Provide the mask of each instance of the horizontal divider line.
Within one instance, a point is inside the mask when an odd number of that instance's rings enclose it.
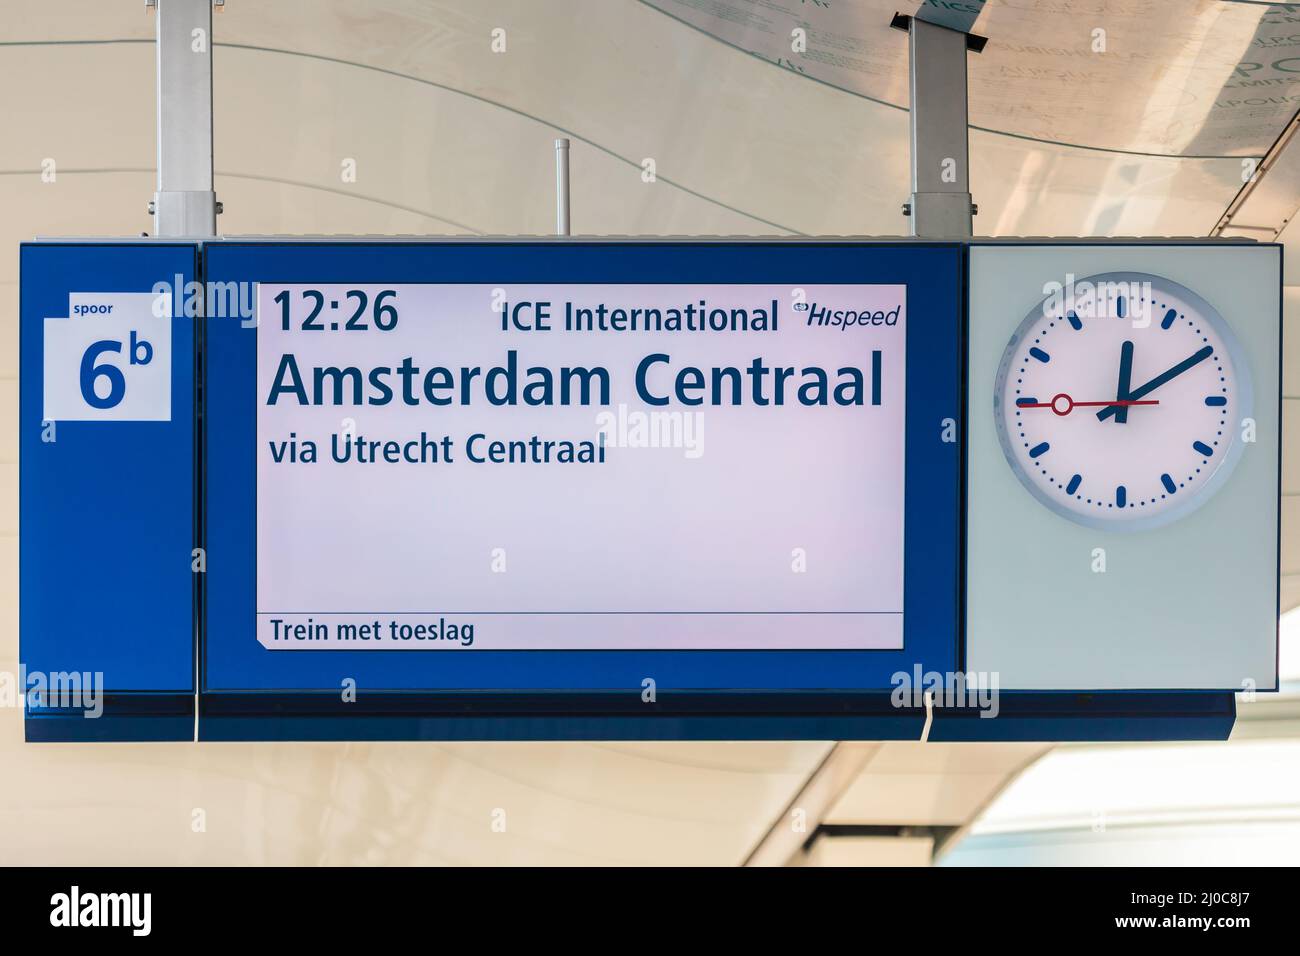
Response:
[[[258,611],[256,616],[281,615],[333,615],[344,616],[377,614],[402,615],[447,615],[514,616],[577,615],[730,615],[736,616],[759,615],[903,615],[903,611],[741,611],[451,611],[447,610],[357,611],[335,611],[315,610],[311,611]]]

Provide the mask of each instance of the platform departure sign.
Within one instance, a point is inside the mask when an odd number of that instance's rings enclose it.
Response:
[[[103,723],[47,694],[27,698],[31,739],[637,738],[985,739],[1224,737],[1232,725],[1234,693],[1277,688],[1280,263],[1277,246],[1228,242],[939,242],[882,240],[247,240],[26,243],[22,252],[20,452],[22,663],[46,688],[70,674],[101,689]],[[68,556],[103,555],[88,571]]]

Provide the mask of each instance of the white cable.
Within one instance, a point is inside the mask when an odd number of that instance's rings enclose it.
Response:
[[[926,714],[925,721],[920,738],[921,743],[927,742],[931,730],[933,719],[934,695],[933,690],[927,690],[924,695],[924,699]]]

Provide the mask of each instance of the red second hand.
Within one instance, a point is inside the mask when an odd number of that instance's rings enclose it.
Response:
[[[1030,403],[1017,400],[1016,408],[1049,408],[1059,416],[1066,416],[1074,407],[1125,407],[1159,405],[1159,400],[1074,401],[1067,393],[1057,393],[1050,402],[1044,403],[1040,402]],[[1064,408],[1057,407],[1063,404]]]

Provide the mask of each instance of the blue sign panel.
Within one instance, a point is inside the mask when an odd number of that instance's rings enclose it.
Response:
[[[206,692],[280,695],[449,691],[644,694],[888,690],[897,671],[957,667],[962,250],[958,246],[872,243],[688,242],[221,243],[207,248],[208,295],[225,297],[207,320],[207,626],[203,672]]]
[[[165,729],[154,718],[152,735],[190,736],[193,722],[194,665],[195,325],[194,313],[185,315],[183,294],[196,277],[196,249],[189,244],[27,243],[21,249],[20,518],[21,657],[29,712],[29,736],[93,735],[101,723],[83,718],[83,712],[118,714],[127,694],[151,715],[172,720]]]

